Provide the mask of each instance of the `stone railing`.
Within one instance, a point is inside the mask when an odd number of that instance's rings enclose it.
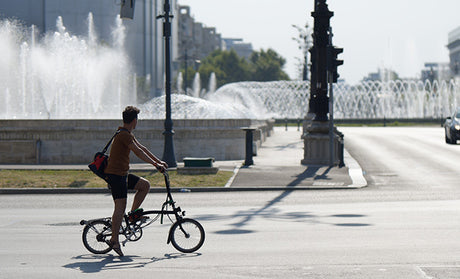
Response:
[[[116,130],[122,123],[118,120],[0,120],[0,164],[88,164],[97,151],[101,151],[107,142]],[[226,119],[218,119],[216,120],[174,120],[174,146],[176,160],[180,162],[185,157],[212,157],[218,160],[243,160],[245,155],[245,133],[240,128],[250,126],[257,129],[254,135],[254,141],[257,147],[272,133],[274,120]],[[134,132],[137,139],[159,157],[163,155],[164,135],[164,120],[140,120],[138,126]],[[131,162],[141,162],[133,156]]]

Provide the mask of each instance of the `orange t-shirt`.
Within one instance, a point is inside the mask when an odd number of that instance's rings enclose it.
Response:
[[[105,173],[118,175],[122,176],[126,176],[128,174],[129,166],[130,158],[129,160],[130,150],[128,147],[134,140],[134,135],[128,131],[119,126],[119,129],[122,129],[115,137],[112,144],[108,160],[108,164],[105,170]]]

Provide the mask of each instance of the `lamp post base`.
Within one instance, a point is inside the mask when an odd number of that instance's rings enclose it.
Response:
[[[328,121],[313,121],[310,127],[308,127],[306,132],[301,136],[304,141],[304,157],[301,161],[301,165],[330,165],[330,150],[329,139],[330,141],[329,132],[329,125]],[[343,140],[340,133],[335,129],[334,136],[334,154],[333,165],[342,165],[341,160],[341,152],[343,152]]]
[[[163,161],[167,163],[169,168],[173,168],[177,167],[177,163],[175,157],[173,139],[174,131],[167,131],[167,130],[163,132],[163,134],[165,139],[164,144],[164,150],[162,158],[162,162]]]

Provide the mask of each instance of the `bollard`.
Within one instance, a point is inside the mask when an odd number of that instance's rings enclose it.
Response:
[[[341,133],[339,134],[340,138],[339,143],[339,150],[338,148],[339,155],[338,153],[339,159],[339,168],[343,167],[345,166],[344,159],[344,137],[343,133]]]
[[[254,132],[255,128],[242,128],[242,130],[246,131],[246,153],[244,165],[245,166],[253,165],[254,164],[253,159],[253,130]]]

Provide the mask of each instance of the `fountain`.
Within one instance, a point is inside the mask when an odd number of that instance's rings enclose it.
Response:
[[[184,92],[182,88],[183,86],[183,77],[182,72],[179,72],[177,78],[176,82],[176,86],[177,94],[184,94]]]
[[[209,79],[209,85],[208,92],[206,93],[210,94],[213,94],[216,90],[217,85],[216,76],[214,72],[212,72]]]
[[[347,119],[354,118],[358,119],[389,118],[397,119],[400,118],[413,118],[436,119],[442,118],[450,115],[454,108],[460,105],[460,85],[456,80],[444,81],[436,81],[432,82],[426,81],[403,81],[399,80],[395,81],[389,81],[384,82],[378,81],[361,82],[363,83],[353,86],[342,84],[336,85],[334,90],[335,102],[334,112],[336,118]]]
[[[12,20],[0,21],[0,48],[3,60],[0,64],[0,103],[4,105],[0,112],[0,119],[54,119],[119,118],[119,112],[128,103],[136,103],[136,93],[133,89],[134,79],[131,74],[131,66],[124,51],[124,29],[121,19],[117,18],[115,27],[113,31],[113,42],[111,46],[98,43],[91,12],[88,16],[88,36],[83,38],[71,35],[66,29],[62,18],[58,17],[56,23],[57,32],[46,34],[41,40],[37,40],[34,27],[27,28]]]
[[[456,80],[431,82],[427,81],[399,80],[391,81],[377,81],[362,82],[354,86],[343,83],[334,84],[334,118],[339,119],[417,118],[438,119],[450,115],[454,108],[460,105],[460,85]],[[225,103],[230,106],[238,104],[248,109],[259,118],[302,118],[307,114],[309,95],[309,83],[301,81],[278,81],[274,82],[243,82],[228,84],[218,89],[215,93],[206,95],[206,99],[213,102]]]
[[[172,114],[172,119],[260,119],[260,115],[255,114],[248,108],[242,104],[228,104],[224,102],[214,102],[200,98],[197,98],[180,94],[172,94],[171,101],[173,107]],[[139,105],[139,108],[143,111],[142,116],[143,119],[160,119],[164,118],[165,104],[163,96],[152,99],[147,103]]]
[[[110,44],[99,42],[93,22],[93,18],[90,13],[87,19],[88,29],[87,36],[74,36],[66,29],[63,18],[58,17],[56,23],[56,32],[38,37],[33,26],[28,28],[13,20],[0,20],[0,50],[3,54],[0,58],[0,163],[27,164],[77,164],[88,163],[95,151],[99,151],[120,123],[121,112],[127,104],[141,106],[143,122],[136,130],[136,135],[156,154],[161,154],[164,141],[162,133],[164,129],[164,96],[156,98],[144,104],[136,104],[136,76],[132,74],[130,61],[124,49],[125,29],[120,18],[116,19]],[[237,104],[231,107],[199,98],[203,93],[197,75],[194,90],[195,97],[178,94],[172,95],[176,148],[176,157],[180,160],[184,157],[197,157],[202,156],[213,157],[217,160],[236,160],[244,157],[244,134],[239,127],[254,126],[261,127],[261,132],[255,140],[261,142],[271,130],[271,122],[253,120],[258,117],[245,107]],[[178,78],[178,89],[182,80]]]
[[[120,122],[120,113],[126,105],[136,104],[135,75],[131,74],[131,65],[124,49],[125,31],[121,20],[117,17],[111,45],[99,43],[91,14],[88,14],[88,34],[84,37],[73,36],[66,29],[63,19],[59,17],[56,22],[56,32],[38,38],[34,27],[27,28],[12,20],[0,20],[0,120],[0,163],[89,163],[92,155],[104,145]],[[211,75],[208,90],[200,88],[198,79],[192,95],[172,94],[172,117],[174,121],[176,149],[176,157],[214,157],[218,160],[235,160],[244,158],[244,134],[239,127],[259,126],[255,139],[259,145],[270,132],[273,124],[272,118],[302,118],[307,114],[309,95],[309,83],[302,81],[244,82],[228,84],[216,90],[215,75]],[[459,83],[454,81],[440,82],[389,81],[385,82],[367,82],[352,86],[342,83],[334,85],[335,98],[334,109],[336,118],[438,118],[450,114],[451,109],[459,104]],[[136,135],[157,154],[161,154],[163,143],[164,95],[137,106],[141,107],[143,123],[136,131]],[[179,76],[177,84],[179,94],[182,81]]]
[[[197,72],[196,72],[194,77],[192,87],[191,96],[196,98],[200,98],[201,86],[200,74]]]
[[[345,83],[334,84],[334,111],[336,119],[381,119],[385,118],[402,119],[412,118],[423,119],[438,119],[449,115],[454,108],[460,105],[460,84],[454,80],[429,82],[396,80],[398,81],[368,81],[352,86]],[[272,82],[238,82],[225,85],[214,92],[210,91],[201,98],[184,95],[173,95],[173,119],[217,119],[221,118],[236,119],[240,118],[261,119],[273,118],[278,119],[301,119],[308,113],[309,83],[302,81],[276,81]],[[140,106],[146,112],[143,117],[147,119],[159,119],[163,118],[164,104],[164,97],[157,97]]]
[[[121,110],[128,104],[136,104],[135,75],[132,75],[131,66],[124,48],[125,30],[121,20],[117,18],[113,29],[111,45],[99,43],[91,12],[87,18],[88,32],[86,37],[73,36],[67,31],[62,18],[58,17],[56,24],[56,32],[47,34],[38,40],[35,27],[26,28],[13,20],[0,21],[0,50],[3,54],[0,58],[0,119],[118,119]],[[174,96],[173,101],[173,118],[179,119],[242,118],[260,119],[273,118],[303,118],[307,112],[309,96],[309,84],[303,81],[243,82],[228,84],[216,90],[216,78],[214,73],[210,74],[209,89],[202,89],[198,72],[194,78],[192,90],[188,89],[188,95]],[[334,108],[336,119],[403,118],[441,118],[449,115],[453,108],[459,104],[459,84],[454,81],[434,81],[433,83],[417,81],[373,81],[351,86],[344,83],[334,84],[335,99]],[[157,97],[140,106],[145,113],[141,116],[146,119],[164,119],[162,97]],[[177,79],[178,94],[182,93],[183,79],[180,74]]]

